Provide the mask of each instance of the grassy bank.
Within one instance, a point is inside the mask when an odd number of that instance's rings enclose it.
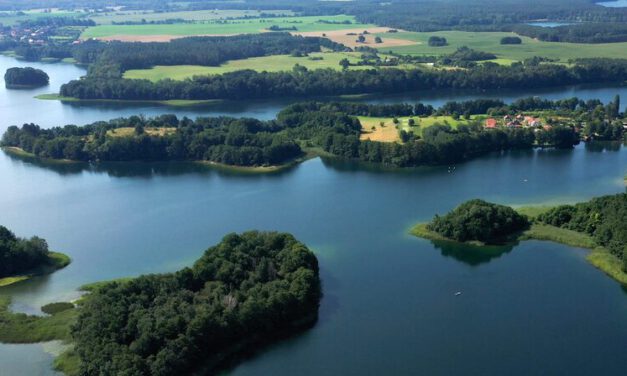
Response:
[[[0,278],[0,287],[11,285],[31,278],[35,276],[50,274],[65,267],[71,263],[70,257],[64,254],[50,251],[48,263],[20,275],[6,277],[4,278]]]
[[[32,343],[45,342],[55,340],[61,340],[66,341],[70,340],[70,327],[77,317],[77,309],[64,310],[49,316],[32,316],[22,313],[15,313],[10,311],[10,307],[11,299],[6,296],[0,296],[0,342],[9,343]]]
[[[515,209],[520,213],[528,216],[533,222],[530,228],[519,235],[516,240],[518,241],[531,240],[551,241],[573,247],[583,248],[590,250],[586,258],[588,262],[608,275],[620,283],[627,286],[627,274],[623,269],[623,264],[621,260],[612,254],[605,248],[597,244],[592,237],[587,234],[546,224],[536,222],[534,219],[539,215],[551,209],[551,206],[526,206]],[[461,243],[443,236],[427,229],[427,223],[419,223],[413,227],[410,231],[412,235],[438,242],[447,242],[466,245],[471,247],[482,246],[474,242],[466,243]]]
[[[71,164],[82,163],[84,162],[70,160],[66,159],[57,159],[41,158],[20,148],[16,147],[0,147],[1,150],[8,154],[21,158],[28,160],[29,159],[35,159],[43,161],[47,163],[54,164]]]

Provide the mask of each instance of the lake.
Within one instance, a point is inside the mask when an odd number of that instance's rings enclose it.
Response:
[[[562,26],[572,25],[574,23],[558,22],[543,21],[539,22],[533,22],[527,23],[527,25],[545,27],[552,28]]]
[[[140,114],[150,117],[168,113],[191,117],[204,116],[223,116],[252,117],[266,120],[273,119],[280,110],[289,104],[301,99],[231,101],[204,106],[180,107],[171,107],[155,104],[117,103],[64,103],[57,101],[34,99],[36,95],[57,92],[62,84],[85,74],[85,70],[74,65],[21,62],[9,57],[0,55],[0,76],[9,68],[15,66],[30,66],[45,70],[50,75],[50,85],[42,88],[23,90],[7,90],[1,76],[0,81],[0,134],[10,125],[20,125],[26,122],[31,122],[46,127],[70,124],[83,125],[97,121]],[[627,86],[610,87],[606,86],[593,85],[591,86],[573,86],[547,89],[523,90],[493,90],[481,92],[464,90],[435,90],[389,95],[374,95],[361,98],[357,100],[369,103],[397,103],[401,102],[414,103],[418,101],[438,107],[451,100],[461,101],[482,98],[501,99],[508,103],[520,98],[532,96],[540,96],[552,100],[568,98],[576,96],[582,99],[599,99],[606,103],[612,100],[617,93],[623,98],[627,98]],[[622,100],[622,108],[627,110],[627,100]]]
[[[573,202],[624,191],[623,177],[627,171],[627,149],[616,145],[594,147],[582,144],[573,150],[536,150],[495,154],[459,165],[449,174],[449,166],[401,170],[387,170],[353,163],[314,159],[283,172],[268,175],[234,174],[183,163],[76,165],[50,165],[27,162],[0,152],[0,222],[22,236],[38,235],[47,239],[51,248],[71,255],[74,263],[59,272],[2,289],[13,297],[13,309],[34,314],[45,303],[76,298],[78,286],[90,282],[147,273],[170,272],[190,264],[225,234],[253,229],[288,231],[312,248],[319,258],[324,292],[318,325],[302,335],[270,347],[225,373],[235,375],[438,374],[622,374],[627,365],[623,350],[627,335],[627,296],[621,287],[585,261],[585,251],[547,242],[525,241],[491,258],[412,237],[407,232],[413,224],[449,210],[465,200],[477,197],[500,203],[515,205]],[[126,114],[108,107],[74,106],[32,100],[23,93],[0,91],[0,107],[6,120],[34,117],[48,122],[82,122]],[[51,375],[52,354],[57,346],[28,345],[0,345],[1,375]],[[82,74],[70,65],[49,65],[49,73],[55,69]],[[22,107],[13,107],[6,101],[21,97]]]
[[[596,4],[607,7],[627,7],[627,0],[615,0],[617,1],[612,1],[600,2],[596,3]]]

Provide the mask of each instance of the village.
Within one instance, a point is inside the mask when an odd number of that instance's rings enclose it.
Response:
[[[552,126],[548,124],[543,124],[540,119],[533,116],[526,116],[522,114],[514,115],[508,115],[510,114],[504,116],[500,121],[493,117],[487,118],[485,121],[484,127],[487,129],[493,129],[498,127],[517,128],[527,127],[532,128],[543,128],[546,130],[552,129]]]

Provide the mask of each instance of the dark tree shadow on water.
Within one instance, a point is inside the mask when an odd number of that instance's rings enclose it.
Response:
[[[65,162],[46,160],[31,156],[14,154],[9,152],[3,153],[16,163],[22,163],[51,171],[63,176],[77,175],[85,172],[99,174],[105,174],[111,177],[122,178],[149,178],[157,176],[162,177],[171,177],[192,174],[209,176],[216,175],[227,177],[253,177],[286,175],[294,171],[297,165],[290,166],[280,170],[262,173],[239,171],[235,168],[216,166],[203,163],[180,161],[154,162],[102,162],[98,163],[78,162]]]
[[[456,260],[471,266],[477,266],[488,263],[512,251],[519,242],[513,242],[500,245],[478,245],[455,242],[451,241],[431,240],[431,242],[435,248],[439,250],[442,256],[454,258]]]

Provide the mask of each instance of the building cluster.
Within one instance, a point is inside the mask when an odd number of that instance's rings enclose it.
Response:
[[[6,39],[21,42],[23,42],[35,45],[44,45],[50,37],[54,35],[55,28],[51,26],[44,26],[33,28],[16,25],[12,27],[0,28],[0,40]]]
[[[507,114],[502,119],[492,118],[492,117],[485,120],[484,127],[490,129],[499,127],[516,128],[521,128],[525,127],[534,128],[539,128],[550,129],[551,127],[550,125],[544,124],[539,119],[532,116],[526,116],[521,114],[515,115],[511,115]]]

